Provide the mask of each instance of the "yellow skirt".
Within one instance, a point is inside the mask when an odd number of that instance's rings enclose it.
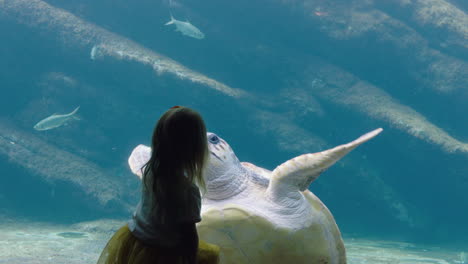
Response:
[[[148,246],[139,241],[136,237],[133,236],[133,235],[126,224],[118,230],[109,241],[103,251],[97,263],[100,264],[184,264],[188,262],[184,256],[178,256],[176,252],[168,252],[168,250],[156,247]],[[218,246],[201,241],[200,239],[197,257],[197,264],[215,264],[219,263],[219,254],[220,250]]]

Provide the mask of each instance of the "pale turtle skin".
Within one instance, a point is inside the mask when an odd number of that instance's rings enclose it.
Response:
[[[342,264],[346,263],[346,254],[340,231],[331,213],[318,197],[306,188],[325,170],[357,146],[379,134],[383,130],[379,128],[366,134],[351,142],[322,152],[298,156],[278,166],[272,171],[267,170],[246,162],[240,162],[228,143],[213,133],[208,133],[209,150],[211,154],[205,177],[207,188],[202,200],[202,221],[196,225],[201,240],[218,245],[221,249],[220,263],[244,263],[261,264],[282,263]],[[140,145],[134,149],[128,161],[133,172],[141,178],[141,169],[150,156],[151,150],[148,146]]]

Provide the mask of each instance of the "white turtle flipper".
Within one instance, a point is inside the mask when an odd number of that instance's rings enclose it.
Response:
[[[141,144],[136,147],[135,147],[130,156],[128,160],[128,161],[131,171],[141,179],[143,174],[143,169],[144,165],[148,162],[151,156],[151,148],[147,146]]]
[[[316,153],[306,154],[299,156],[287,161],[275,168],[275,169],[272,173],[267,191],[267,195],[274,200],[281,197],[300,198],[299,191],[305,191],[311,183],[324,171],[335,163],[356,147],[378,135],[384,129],[380,128],[367,133],[350,143],[341,145],[331,149]]]

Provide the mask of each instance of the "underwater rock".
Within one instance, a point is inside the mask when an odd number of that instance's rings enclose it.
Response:
[[[424,30],[421,34],[428,35],[432,41],[437,40],[440,46],[448,51],[453,48],[467,56],[468,42],[468,15],[450,2],[442,0],[391,0],[389,1],[375,1],[376,7],[381,7],[383,11],[403,17],[408,21],[412,22]]]
[[[43,1],[37,0],[11,0],[0,2],[0,16],[2,16],[37,29],[55,34],[58,39],[68,46],[75,46],[89,50],[85,53],[91,52],[91,59],[96,60],[105,56],[110,56],[119,60],[134,61],[154,68],[157,73],[170,73],[178,78],[200,84],[209,87],[227,95],[235,97],[240,97],[244,95],[242,91],[235,89],[195,71],[190,69],[171,59],[163,55],[157,53],[138,44],[133,41],[106,30],[91,23],[85,21],[62,9],[56,8]]]
[[[453,152],[468,153],[468,144],[455,139],[442,129],[433,124],[422,115],[408,106],[401,104],[389,94],[383,90],[367,82],[363,81],[351,74],[335,66],[321,62],[311,66],[306,72],[304,76],[309,76],[309,86],[311,91],[323,99],[358,111],[373,118],[387,122],[392,126],[426,142],[440,146],[444,151]]]
[[[299,88],[289,87],[283,89],[279,92],[278,97],[282,99],[281,103],[288,106],[289,110],[288,115],[295,117],[302,117],[311,116],[324,117],[325,112],[319,101],[311,94],[305,89]],[[276,106],[277,109],[280,106]]]
[[[286,6],[298,17],[304,17],[302,23],[310,24],[310,28],[317,28],[322,32],[333,39],[337,40],[345,47],[347,42],[353,45],[360,42],[364,45],[377,47],[384,46],[388,56],[398,57],[408,73],[415,79],[434,91],[448,94],[459,91],[463,96],[468,97],[468,90],[465,84],[468,83],[468,64],[459,58],[447,55],[431,47],[428,40],[417,31],[401,21],[376,8],[377,3],[388,1],[363,1],[359,0],[347,1],[299,0],[270,0],[279,5]],[[466,44],[467,40],[467,31],[466,22],[467,18],[452,6],[440,0],[434,0],[428,1],[409,1],[416,2],[415,11],[418,15],[418,23],[426,23],[444,26],[450,28],[458,42]],[[400,0],[405,3],[408,1]]]
[[[0,120],[0,155],[6,157],[9,162],[16,164],[30,171],[35,175],[39,176],[47,182],[53,183],[57,181],[62,181],[69,182],[75,185],[77,189],[96,201],[96,206],[104,209],[110,207],[114,209],[129,211],[131,207],[124,201],[120,199],[125,196],[127,191],[118,179],[107,174],[95,164],[73,154],[58,148],[49,144],[30,133],[20,130],[4,120]]]
[[[251,119],[252,124],[255,124],[253,131],[263,136],[272,137],[280,149],[290,152],[301,153],[318,151],[330,146],[324,139],[291,122],[289,118],[281,114],[277,114],[270,112],[256,109],[251,111],[252,113]]]

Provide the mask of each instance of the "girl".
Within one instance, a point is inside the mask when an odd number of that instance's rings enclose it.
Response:
[[[200,213],[201,205],[200,191],[196,184],[204,191],[205,185],[203,174],[209,155],[207,144],[206,129],[204,122],[200,115],[193,110],[185,107],[175,106],[162,115],[154,130],[152,138],[152,156],[143,168],[142,189],[142,196],[132,219],[124,226],[114,234],[101,254],[97,264],[135,264],[158,263],[169,264],[218,263],[219,253],[219,247],[204,242],[199,240],[195,224],[201,221]]]

